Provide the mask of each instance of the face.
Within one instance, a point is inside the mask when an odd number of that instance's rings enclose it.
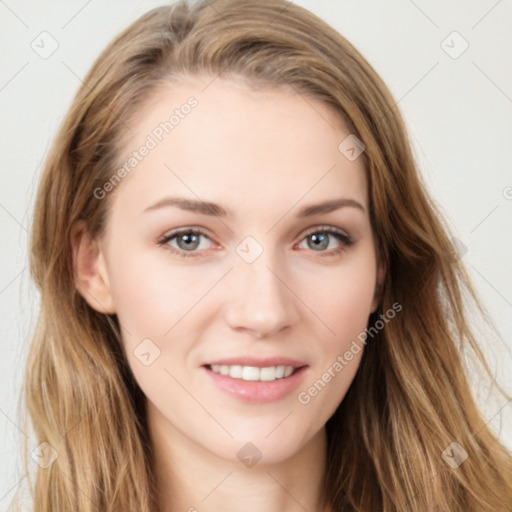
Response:
[[[368,212],[368,194],[363,159],[348,160],[337,147],[350,134],[329,106],[285,88],[253,91],[241,82],[216,79],[207,88],[199,79],[170,85],[138,113],[136,127],[125,148],[126,161],[137,151],[137,161],[118,185],[101,188],[112,202],[106,229],[100,241],[98,301],[87,297],[92,306],[116,313],[121,324],[125,353],[136,380],[147,398],[149,420],[171,439],[180,439],[224,459],[236,461],[239,449],[250,441],[268,462],[284,460],[300,450],[320,432],[345,395],[360,363],[362,349],[340,369],[336,364],[366,327],[369,315],[376,306],[377,259]],[[312,206],[338,200],[334,208],[316,208]],[[316,392],[307,391],[317,382]]]

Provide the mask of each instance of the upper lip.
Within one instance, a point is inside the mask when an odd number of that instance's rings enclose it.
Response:
[[[203,366],[220,365],[232,366],[237,365],[264,368],[262,367],[283,366],[291,366],[298,368],[306,366],[306,363],[286,357],[277,356],[273,357],[259,358],[246,356],[234,357],[206,362]]]

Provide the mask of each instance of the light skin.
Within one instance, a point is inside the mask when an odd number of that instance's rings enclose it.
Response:
[[[131,369],[147,400],[147,415],[154,452],[159,504],[163,511],[232,511],[236,510],[280,512],[319,511],[326,460],[325,424],[344,397],[359,366],[362,350],[306,406],[298,401],[298,393],[307,390],[350,346],[367,325],[369,315],[379,305],[378,284],[385,277],[378,263],[369,216],[368,194],[363,157],[350,162],[337,148],[350,132],[331,108],[313,98],[305,98],[287,87],[252,90],[241,81],[209,78],[185,80],[161,90],[137,115],[136,129],[124,149],[129,156],[173,110],[193,95],[199,104],[148,154],[111,194],[112,205],[103,237],[91,240],[81,223],[74,230],[76,286],[92,307],[103,313],[116,314],[123,328],[123,345]],[[246,403],[218,388],[207,375],[203,363],[233,356],[273,357],[285,356],[307,363],[300,385],[288,395],[272,403]],[[206,215],[167,206],[144,211],[167,195],[217,203],[229,211],[227,216]],[[361,206],[346,205],[331,212],[299,218],[296,214],[306,206],[346,197]],[[250,235],[263,250],[250,264],[235,249]],[[263,456],[254,466],[246,467],[236,454],[250,441]],[[182,228],[201,229],[204,234],[193,240],[176,237],[164,245],[157,242],[165,235]],[[149,366],[144,365],[134,352],[144,338],[151,340],[149,351],[161,353]],[[352,246],[324,230],[335,227],[353,240]],[[179,257],[173,251],[195,253],[190,257]]]

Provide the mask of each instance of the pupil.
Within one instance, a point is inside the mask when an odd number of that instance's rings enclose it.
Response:
[[[320,243],[317,243],[315,242],[316,247],[322,246],[322,248],[325,248],[326,246],[325,242],[327,239],[328,238],[324,235],[313,234],[315,235],[311,235],[312,239],[319,242]],[[323,240],[320,239],[323,237]],[[323,241],[323,246],[322,244]]]
[[[197,238],[197,235],[195,234],[183,234],[185,235],[181,235],[181,239],[185,241],[185,243],[189,245],[190,248],[190,242],[195,243],[193,242],[195,241],[191,239],[195,238],[193,237]],[[197,242],[197,240],[195,240],[196,244]]]

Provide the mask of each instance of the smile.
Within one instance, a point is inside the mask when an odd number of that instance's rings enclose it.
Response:
[[[254,404],[262,404],[274,402],[284,399],[289,398],[303,381],[310,369],[309,365],[286,358],[277,357],[264,360],[245,358],[235,358],[202,365],[201,369],[208,381],[212,383],[216,389],[238,401]]]
[[[288,377],[293,374],[295,368],[292,366],[286,366],[282,365],[278,366],[258,367],[252,366],[230,365],[210,365],[209,368],[215,373],[221,375],[228,376],[235,379],[240,379],[246,381],[263,381],[268,382]]]

